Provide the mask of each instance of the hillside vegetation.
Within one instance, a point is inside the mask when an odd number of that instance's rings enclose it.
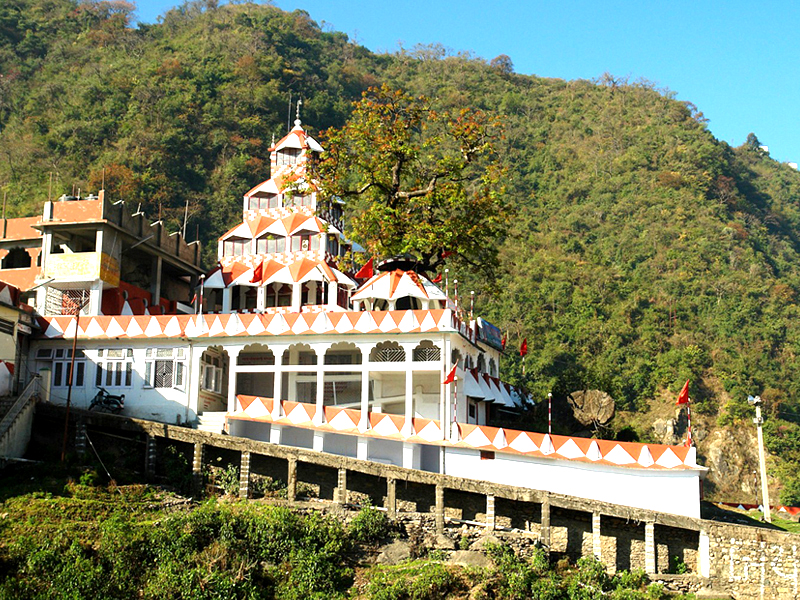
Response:
[[[159,24],[132,26],[129,3],[64,0],[7,0],[0,6],[0,183],[8,195],[8,216],[38,214],[42,201],[76,189],[96,191],[104,180],[107,193],[164,219],[172,230],[180,230],[185,206],[189,206],[188,239],[200,235],[209,265],[214,259],[216,237],[240,219],[241,194],[268,175],[268,146],[286,131],[290,99],[303,98],[302,118],[312,134],[344,124],[352,104],[369,85],[384,83],[435,99],[443,109],[468,105],[502,117],[506,132],[498,144],[508,171],[507,191],[517,211],[500,246],[500,264],[494,281],[458,272],[462,290],[475,290],[480,312],[508,332],[512,349],[527,337],[529,350],[524,369],[512,351],[503,366],[507,378],[542,398],[552,390],[557,402],[576,389],[602,389],[613,396],[619,408],[641,413],[671,403],[686,378],[691,380],[691,395],[709,427],[749,424],[746,394],[760,394],[766,402],[769,447],[782,459],[773,463],[773,474],[784,481],[785,502],[800,502],[800,482],[793,473],[800,462],[800,373],[793,367],[800,339],[796,300],[800,287],[800,174],[761,151],[755,135],[736,149],[712,137],[698,108],[649,82],[621,80],[606,74],[593,81],[567,81],[515,74],[507,56],[488,61],[433,46],[377,56],[338,33],[323,31],[307,13],[245,3],[216,8],[214,2],[190,2],[165,14]],[[641,427],[634,434],[646,439],[653,433]],[[618,417],[614,431],[626,425]]]

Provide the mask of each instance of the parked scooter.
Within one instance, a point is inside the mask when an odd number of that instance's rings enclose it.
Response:
[[[104,388],[100,387],[99,390],[90,404],[89,411],[94,409],[105,410],[117,414],[121,412],[124,408],[124,403],[125,395],[114,395],[107,392]]]

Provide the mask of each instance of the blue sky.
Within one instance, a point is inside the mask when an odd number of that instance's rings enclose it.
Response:
[[[776,160],[800,162],[800,3],[750,0],[700,1],[671,0],[667,2],[614,0],[527,1],[515,0],[442,2],[414,0],[277,0],[273,3],[284,10],[302,9],[325,28],[346,33],[350,38],[374,51],[392,51],[436,42],[455,52],[467,51],[489,60],[503,53],[510,56],[518,73],[567,79],[593,79],[607,72],[619,77],[644,78],[676,93],[679,99],[693,102],[709,120],[709,127],[715,136],[733,145],[742,144],[749,132],[754,132]],[[152,22],[176,3],[168,0],[137,0],[139,21]]]

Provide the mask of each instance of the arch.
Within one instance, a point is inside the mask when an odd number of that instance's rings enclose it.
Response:
[[[478,357],[477,364],[477,368],[480,373],[485,373],[486,371],[486,364],[485,357],[483,353],[480,353]]]
[[[466,356],[464,360],[464,369],[469,370],[473,369],[473,360],[472,356],[468,354]]]
[[[439,361],[441,358],[441,349],[430,340],[423,340],[413,351],[413,361],[418,362],[426,362]]]
[[[317,355],[310,345],[305,343],[297,343],[288,347],[284,352],[282,356],[282,365],[288,365],[311,366],[317,365]]]
[[[273,352],[267,345],[259,343],[253,343],[245,346],[239,354],[237,358],[237,365],[275,365],[275,356]]]
[[[451,352],[451,364],[454,365],[458,365],[463,366],[461,365],[462,355],[459,349],[453,348]]]
[[[330,347],[325,353],[324,360],[324,365],[358,364],[362,364],[362,354],[360,349],[352,342],[337,342]]]
[[[396,302],[396,310],[422,310],[422,303],[420,299],[415,297],[409,296],[405,296],[397,299]]]
[[[227,351],[221,346],[209,346],[203,350],[200,359],[199,381],[200,397],[200,408],[204,411],[222,411],[226,409],[229,384],[230,357]]]
[[[16,247],[11,249],[2,261],[2,268],[4,269],[27,268],[31,266],[31,257],[26,249],[20,247]]]
[[[495,358],[490,358],[489,363],[489,375],[496,378],[498,377],[498,374],[497,365],[494,359]]]
[[[406,360],[405,350],[396,342],[392,341],[386,341],[378,344],[373,348],[370,354],[370,362],[402,362]]]

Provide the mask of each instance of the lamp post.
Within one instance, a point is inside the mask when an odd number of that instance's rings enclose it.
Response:
[[[771,523],[771,515],[769,501],[768,487],[762,429],[763,420],[761,412],[761,406],[762,400],[760,396],[748,396],[747,401],[751,406],[755,406],[756,416],[753,420],[757,427],[757,440],[759,452],[759,459],[764,517],[766,522]]]

